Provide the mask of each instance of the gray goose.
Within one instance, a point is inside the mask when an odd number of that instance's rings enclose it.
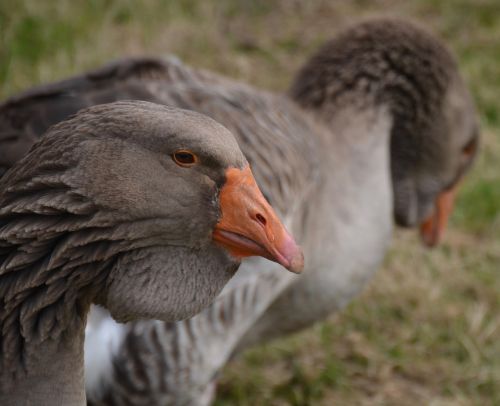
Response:
[[[424,242],[434,246],[441,236],[450,210],[452,191],[471,164],[478,144],[478,133],[473,104],[458,71],[454,58],[442,43],[424,30],[406,21],[379,18],[347,29],[323,47],[305,66],[296,79],[288,95],[276,95],[249,87],[211,73],[188,68],[176,60],[140,59],[119,61],[91,73],[31,91],[3,104],[4,116],[26,113],[10,133],[31,134],[39,125],[48,125],[66,111],[59,106],[74,103],[81,105],[122,97],[136,97],[196,110],[212,116],[232,130],[252,166],[263,192],[290,224],[303,243],[306,254],[308,271],[298,285],[262,262],[247,265],[249,270],[259,267],[265,272],[258,276],[244,269],[229,284],[214,305],[188,321],[169,324],[153,322],[117,332],[113,341],[117,360],[107,378],[107,389],[98,392],[94,400],[112,404],[124,399],[137,404],[163,399],[186,404],[210,397],[214,376],[232,352],[246,347],[308,326],[341,308],[362,289],[379,265],[389,241],[393,216],[401,226],[420,226]],[[198,360],[200,368],[190,368],[187,360]],[[157,364],[148,352],[156,354]],[[295,201],[293,207],[284,203]]]
[[[138,101],[126,101],[92,107],[53,127],[0,181],[0,405],[73,405],[85,403],[83,359],[84,330],[90,303],[98,303],[106,307],[114,318],[123,322],[141,318],[156,318],[171,322],[191,316],[210,304],[236,271],[243,256],[260,255],[275,260],[296,273],[301,270],[302,254],[258,189],[247,162],[230,132],[212,119],[194,112]]]

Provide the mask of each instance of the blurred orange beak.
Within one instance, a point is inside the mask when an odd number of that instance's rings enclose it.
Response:
[[[455,197],[458,189],[458,182],[449,189],[440,193],[436,199],[435,206],[433,213],[420,224],[420,233],[422,240],[427,247],[435,247],[441,240],[453,209]]]
[[[261,256],[280,264],[292,272],[299,273],[303,270],[304,260],[302,251],[280,221],[274,211],[265,199],[257,185],[249,166],[243,169],[229,168],[226,172],[226,182],[220,192],[221,219],[216,225],[213,235],[213,239],[233,256],[237,258],[252,256]]]

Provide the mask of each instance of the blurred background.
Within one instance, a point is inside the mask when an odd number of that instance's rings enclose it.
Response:
[[[263,88],[279,91],[286,90],[292,76],[311,53],[343,27],[368,16],[385,14],[410,18],[423,24],[442,37],[457,55],[462,72],[472,90],[480,115],[483,135],[480,156],[462,188],[444,244],[430,252],[421,246],[415,232],[398,232],[382,269],[366,291],[341,314],[302,333],[248,352],[228,366],[221,377],[217,405],[500,405],[500,0],[366,0],[344,1],[300,0],[186,0],[168,1],[90,0],[84,1],[0,0],[0,99],[33,85],[62,78],[126,55],[158,55],[175,54],[188,64],[212,70]]]

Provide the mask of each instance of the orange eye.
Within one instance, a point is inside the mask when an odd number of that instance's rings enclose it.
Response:
[[[462,149],[463,154],[468,157],[472,156],[475,152],[477,144],[476,139],[473,139],[465,145]]]
[[[172,156],[172,158],[176,164],[182,167],[191,167],[195,165],[198,161],[198,160],[197,156],[188,150],[177,150]]]

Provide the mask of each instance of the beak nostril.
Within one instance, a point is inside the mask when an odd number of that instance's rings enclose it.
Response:
[[[256,217],[256,220],[264,226],[266,225],[267,221],[264,216],[263,216],[259,213],[257,213],[255,217]]]

